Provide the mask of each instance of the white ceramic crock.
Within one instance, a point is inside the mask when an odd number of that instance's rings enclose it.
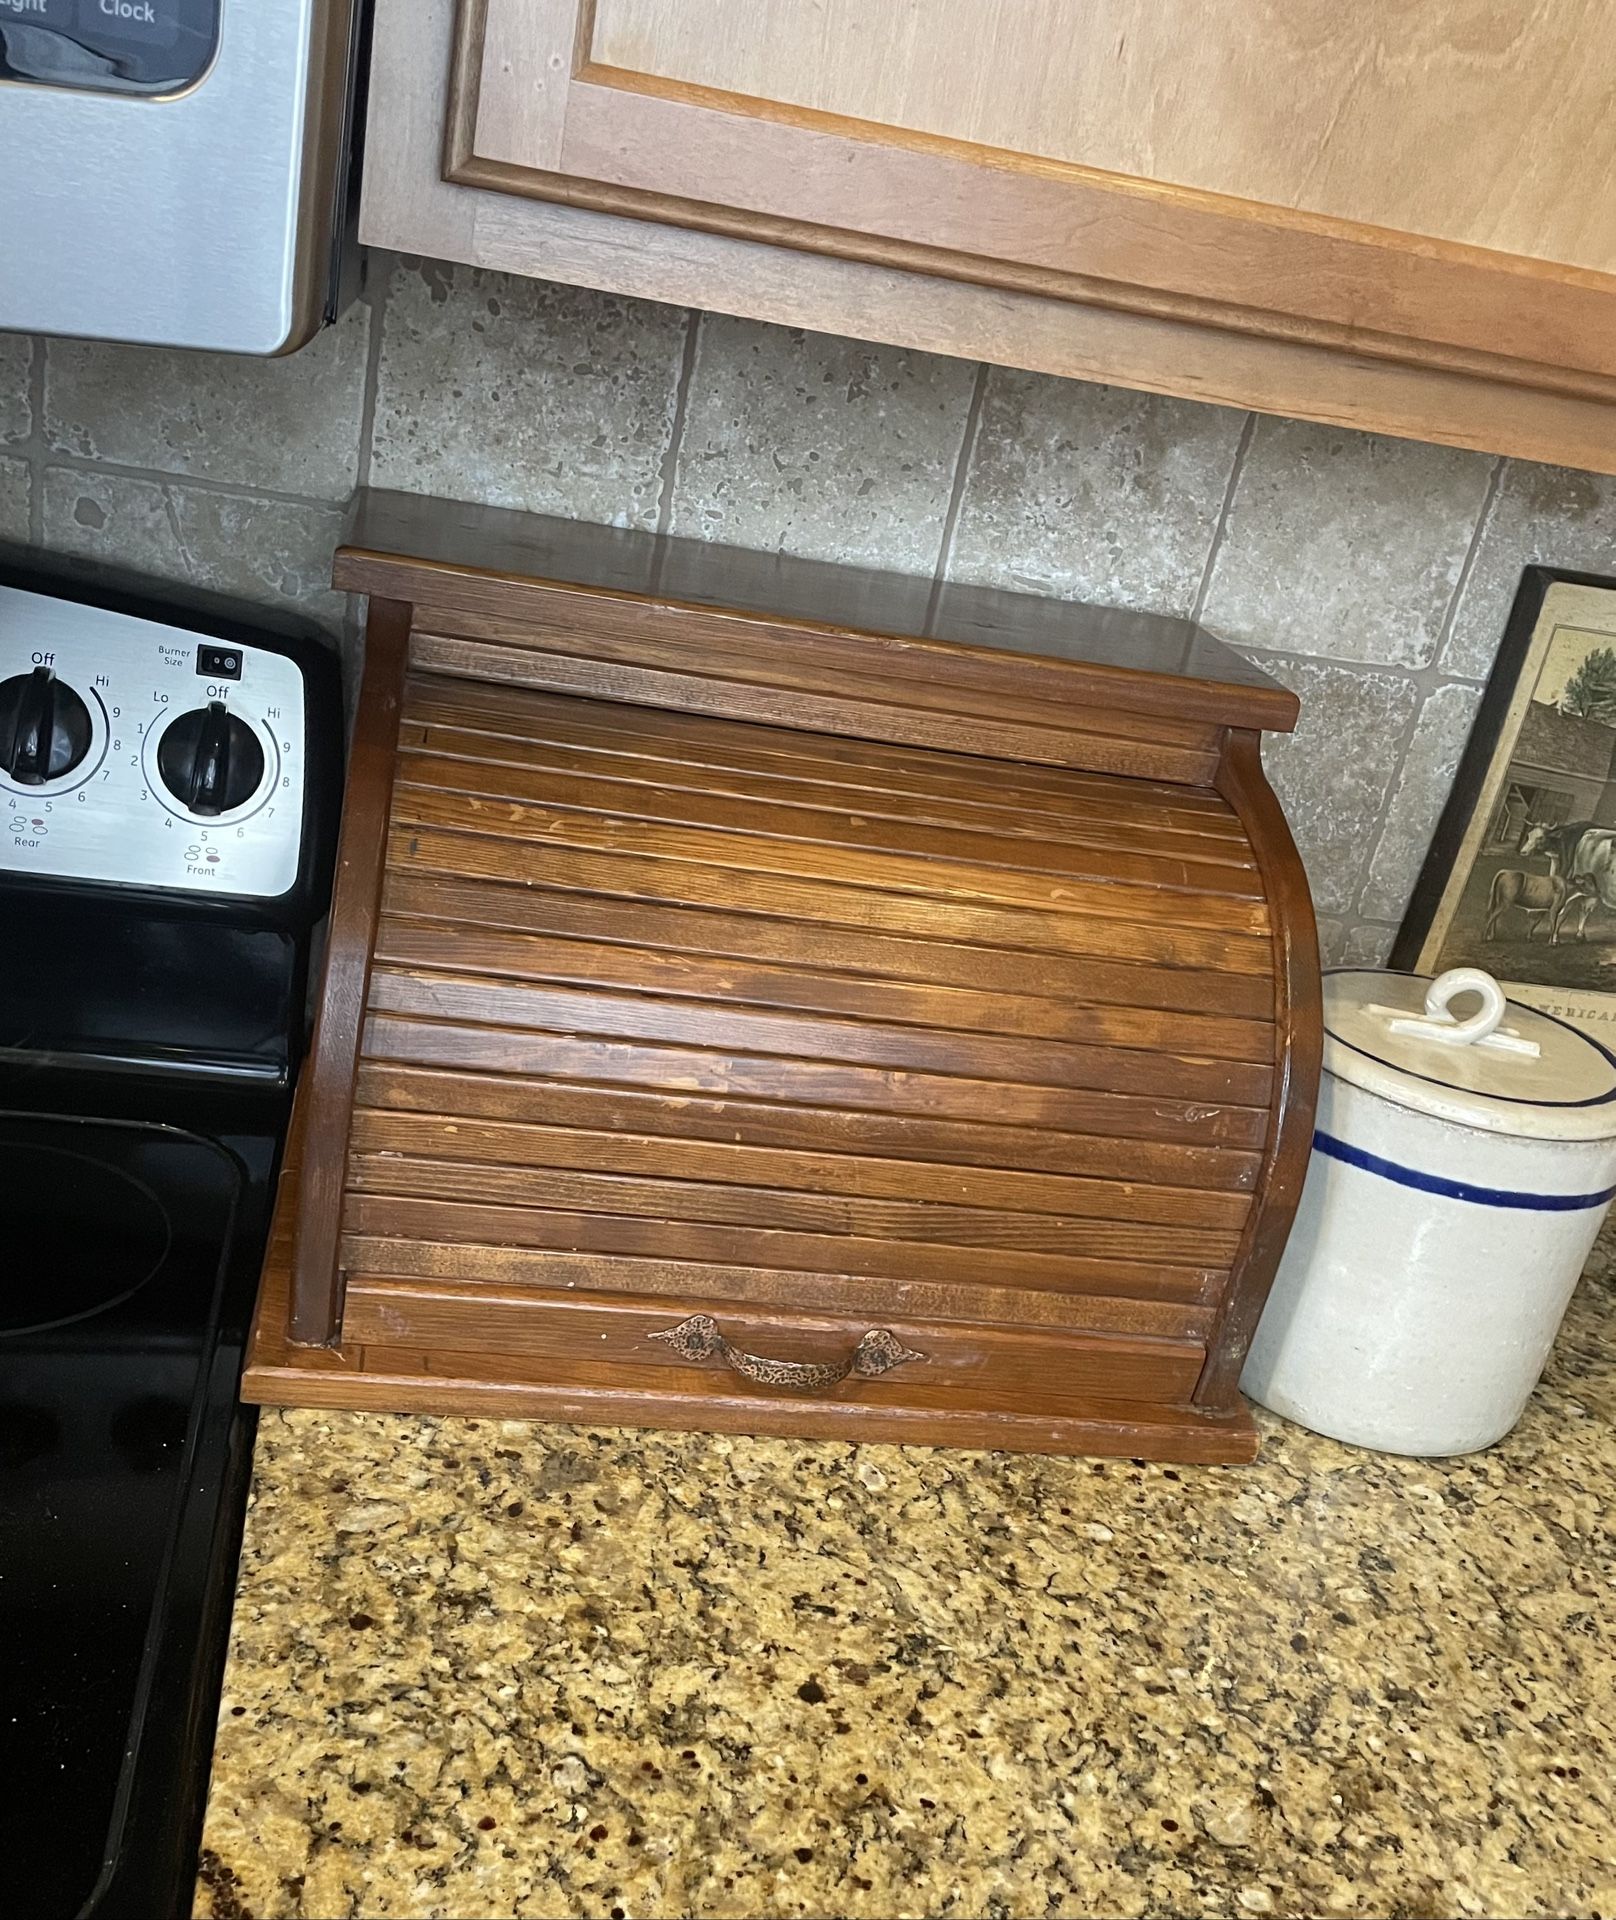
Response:
[[[1513,1427],[1537,1381],[1616,1184],[1616,1061],[1581,1032],[1505,998],[1490,976],[1466,967],[1439,978],[1345,969],[1325,978],[1325,1048],[1314,1148],[1296,1222],[1244,1370],[1242,1388],[1262,1404],[1317,1431],[1354,1444],[1411,1455],[1456,1455],[1492,1445]],[[1481,1009],[1456,1020],[1448,1002],[1479,994]]]

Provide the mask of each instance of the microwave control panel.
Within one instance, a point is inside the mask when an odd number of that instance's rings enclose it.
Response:
[[[0,872],[210,894],[271,898],[287,892],[298,878],[305,793],[305,714],[303,676],[291,658],[266,648],[239,645],[126,614],[0,586]]]
[[[181,92],[204,78],[217,50],[222,0],[0,0],[0,79],[115,93],[158,94]]]

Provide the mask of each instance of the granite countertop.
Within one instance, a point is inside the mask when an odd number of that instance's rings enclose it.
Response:
[[[1615,1341],[1608,1262],[1583,1281],[1547,1381],[1514,1436],[1493,1451],[1452,1462],[1412,1461],[1352,1451],[1265,1416],[1255,1467],[1196,1468],[370,1415],[266,1414],[262,1425],[195,1913],[217,1920],[278,1916],[1220,1915],[1616,1915]]]

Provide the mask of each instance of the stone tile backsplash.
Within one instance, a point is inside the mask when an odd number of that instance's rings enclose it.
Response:
[[[1195,613],[1300,693],[1305,716],[1296,736],[1269,741],[1266,759],[1310,868],[1329,959],[1370,964],[1383,958],[1442,804],[1525,563],[1616,572],[1616,480],[959,361],[426,262],[372,256],[369,295],[342,323],[290,360],[266,362],[0,335],[0,538],[88,556],[270,604],[299,606],[339,636],[352,621],[327,582],[344,503],[355,485],[374,484],[1171,613]]]
[[[1233,409],[994,367],[987,372],[978,427],[967,464],[957,528],[947,565],[950,579],[1180,616],[1193,611],[1231,479],[1246,417]]]
[[[1264,738],[1264,762],[1305,859],[1318,913],[1352,919],[1365,864],[1421,698],[1417,684],[1409,675],[1380,670],[1358,671],[1334,662],[1275,653],[1263,655],[1262,666],[1296,693],[1303,704],[1300,720],[1293,734]]]
[[[156,577],[179,579],[209,591],[273,605],[292,603],[336,631],[344,620],[344,599],[330,588],[331,556],[345,517],[340,507],[299,501],[243,497],[221,489],[203,489],[172,479],[51,466],[42,475],[44,546]]]
[[[0,447],[26,439],[30,428],[30,393],[31,347],[26,337],[0,333]]]
[[[674,534],[928,575],[936,566],[966,427],[976,369],[965,361],[706,314],[700,320],[683,425],[673,467],[669,528]]]
[[[1425,699],[1398,773],[1359,901],[1360,911],[1369,918],[1390,922],[1399,919],[1426,852],[1431,833],[1430,796],[1448,793],[1481,699],[1482,687],[1462,681],[1437,686]]]
[[[42,434],[48,451],[102,464],[144,468],[251,490],[264,489],[323,500],[345,501],[355,486],[359,460],[370,315],[361,303],[292,358],[251,360],[73,340],[52,341],[44,363]]]
[[[637,527],[656,526],[672,436],[688,319],[677,309],[562,286],[424,263],[418,266],[372,262],[380,335],[369,478],[377,486]]]
[[[0,539],[21,543],[28,539],[30,515],[30,471],[25,461],[0,456]]]
[[[1523,565],[1543,564],[1595,573],[1616,574],[1616,477],[1517,462],[1505,462],[1481,529],[1472,566],[1458,603],[1441,665],[1445,674],[1485,680],[1504,629]]]
[[[1201,617],[1238,645],[1376,665],[1421,669],[1433,659],[1484,502],[1494,462],[1483,455],[1273,417],[1256,421],[1208,580]]]

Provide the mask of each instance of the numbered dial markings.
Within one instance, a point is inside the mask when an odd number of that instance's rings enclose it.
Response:
[[[295,663],[272,650],[218,643],[184,629],[0,586],[0,871],[206,893],[271,896],[285,892],[297,880],[303,800],[303,684]]]

